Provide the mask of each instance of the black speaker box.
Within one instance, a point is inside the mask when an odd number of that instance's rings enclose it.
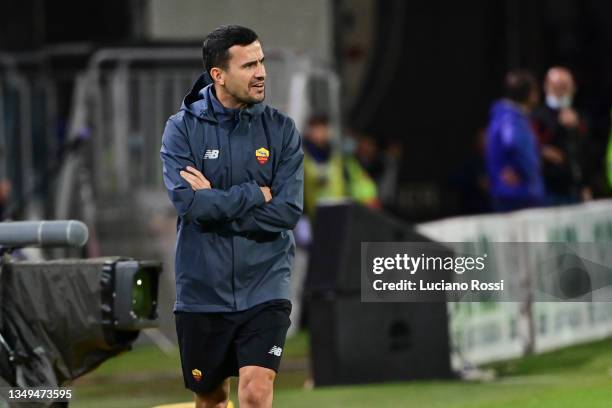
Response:
[[[445,303],[362,303],[358,295],[349,296],[312,298],[309,304],[312,366],[315,386],[320,386],[420,379],[452,378],[450,359],[447,312]]]
[[[400,302],[368,303],[361,302],[360,279],[361,242],[429,242],[429,239],[419,234],[408,224],[379,212],[354,204],[340,204],[319,207],[314,228],[314,236],[306,284],[308,318],[311,340],[312,367],[316,386],[421,379],[452,378],[446,302],[432,303],[404,303]]]
[[[432,240],[416,232],[410,224],[379,211],[373,210],[355,203],[344,203],[340,204],[318,206],[313,229],[313,241],[306,282],[306,293],[313,293],[330,292],[352,294],[359,293],[361,288],[360,267],[361,242],[427,242]]]

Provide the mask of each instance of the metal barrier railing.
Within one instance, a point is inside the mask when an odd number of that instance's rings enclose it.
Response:
[[[27,218],[36,217],[35,212],[23,210],[27,203],[34,208],[38,196],[39,206],[46,207],[47,217],[58,218],[75,217],[74,207],[83,207],[83,200],[128,194],[140,190],[162,190],[159,154],[162,133],[167,118],[179,109],[182,99],[202,71],[199,47],[156,47],[104,49],[91,53],[92,48],[49,50],[16,56],[0,53],[0,175],[7,174],[13,182],[12,207],[21,207],[19,213]],[[286,50],[266,50],[267,86],[266,103],[288,113],[302,131],[310,114],[324,110],[329,114],[336,135],[340,135],[340,88],[338,78],[333,72],[309,58]],[[48,67],[50,59],[66,53],[84,58],[90,54],[85,71],[80,73],[73,67],[59,71]],[[67,118],[62,118],[59,113],[69,98],[71,107]],[[69,150],[80,143],[78,155]]]
[[[12,56],[0,52],[0,68],[2,75],[0,82],[0,150],[4,152],[4,157],[0,157],[0,174],[10,179],[13,184],[13,200],[21,201],[26,193],[33,190],[32,132],[31,91],[30,86],[23,76],[19,74],[16,61]]]
[[[50,216],[52,208],[50,198],[52,194],[55,175],[60,163],[64,140],[63,112],[59,105],[66,104],[65,90],[70,87],[78,67],[74,60],[82,59],[91,52],[91,48],[80,46],[57,46],[39,51],[10,54],[0,52],[0,177],[8,178],[12,184],[12,194],[8,203],[4,203],[3,216],[31,219]],[[72,63],[52,66],[58,60],[65,61],[66,56]]]
[[[91,132],[91,153],[89,157],[96,191],[103,194],[112,193],[124,194],[135,188],[153,189],[161,188],[161,165],[158,157],[163,129],[167,118],[178,110],[182,100],[201,71],[200,50],[192,48],[179,49],[169,48],[150,49],[108,49],[99,51],[92,56],[86,73],[78,80],[75,92],[71,124],[70,137],[78,138],[80,134]],[[271,52],[266,54],[268,81],[266,102],[290,114],[301,128],[305,122],[308,114],[313,111],[312,105],[323,106],[339,129],[339,81],[332,72],[313,65],[310,61],[289,52]],[[324,92],[314,93],[308,91],[317,80]]]

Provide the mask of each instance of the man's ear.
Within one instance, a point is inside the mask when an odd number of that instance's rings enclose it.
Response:
[[[214,82],[219,84],[220,85],[224,85],[224,75],[223,71],[219,68],[217,67],[213,67],[210,71],[210,75]]]

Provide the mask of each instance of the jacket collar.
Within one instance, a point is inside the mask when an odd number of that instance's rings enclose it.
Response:
[[[207,73],[203,73],[195,82],[191,90],[185,97],[182,104],[181,109],[186,111],[197,117],[216,123],[218,123],[214,113],[214,107],[209,90],[213,86],[211,76]],[[264,103],[251,104],[246,108],[242,109],[240,113],[241,117],[247,116],[251,118],[260,115],[264,109]]]

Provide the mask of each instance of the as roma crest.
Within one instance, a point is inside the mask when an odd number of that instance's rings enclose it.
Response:
[[[263,147],[261,147],[255,151],[255,155],[258,162],[262,165],[266,163],[267,163],[268,160],[270,155],[270,151]]]
[[[198,369],[193,369],[192,372],[193,377],[197,383],[198,382],[202,379],[202,372]]]

